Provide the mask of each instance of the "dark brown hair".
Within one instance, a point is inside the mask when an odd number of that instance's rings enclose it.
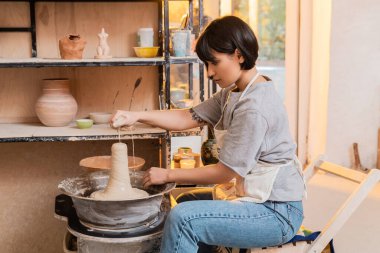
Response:
[[[221,53],[234,54],[236,49],[238,50],[244,58],[244,62],[241,65],[241,69],[246,70],[253,68],[255,66],[258,55],[259,46],[255,35],[249,25],[239,18],[234,16],[226,16],[215,20],[210,23],[198,39],[195,50],[198,56],[207,66],[207,62],[216,63],[216,60],[212,53],[214,51]]]

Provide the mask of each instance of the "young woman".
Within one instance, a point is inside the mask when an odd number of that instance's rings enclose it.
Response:
[[[248,25],[237,17],[229,16],[212,21],[197,40],[196,51],[199,57],[206,65],[209,78],[213,79],[222,89],[211,98],[189,110],[178,110],[137,112],[117,111],[112,120],[115,125],[129,125],[140,122],[171,130],[183,130],[207,124],[213,125],[219,151],[219,163],[206,167],[182,170],[172,170],[152,167],[146,174],[144,180],[145,186],[170,182],[200,184],[221,184],[236,180],[237,198],[231,201],[221,200],[204,200],[183,202],[176,206],[170,213],[165,225],[161,252],[196,253],[200,244],[218,245],[241,248],[265,247],[283,244],[292,239],[301,225],[303,218],[302,200],[304,193],[304,184],[301,167],[295,155],[296,146],[291,137],[285,108],[270,79],[259,74],[255,66],[258,55],[258,45],[256,37]]]

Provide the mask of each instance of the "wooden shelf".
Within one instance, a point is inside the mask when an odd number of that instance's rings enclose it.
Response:
[[[116,130],[111,128],[108,124],[93,125],[90,129],[80,129],[75,126],[75,122],[66,127],[47,127],[39,123],[23,123],[21,124],[0,124],[0,142],[34,142],[73,141],[102,140],[118,140],[118,134]],[[148,139],[161,138],[166,136],[166,130],[149,126],[144,124],[136,124],[135,128],[130,131],[121,131],[120,135],[122,139],[131,139],[133,134],[133,139]]]
[[[163,57],[147,58],[143,58],[132,57],[128,58],[121,58],[99,59],[92,59],[70,60],[55,59],[35,58],[14,59],[0,58],[0,67],[82,67],[105,66],[151,66],[162,65],[166,62]]]
[[[178,64],[195,63],[199,63],[200,61],[198,57],[196,56],[190,56],[180,57],[170,56],[169,61],[170,64]]]
[[[47,127],[39,123],[18,123],[14,124],[0,124],[0,142],[43,142],[66,141],[78,141],[101,140],[118,140],[118,134],[116,130],[112,128],[107,124],[94,125],[88,129],[80,129],[76,127],[75,123],[71,123],[69,126],[63,127]],[[167,131],[163,129],[143,124],[137,123],[133,130],[121,131],[120,134],[121,139],[147,139],[152,139],[163,138],[167,136]],[[173,131],[168,133],[173,137],[198,136],[202,133],[200,128],[195,128],[184,131]]]
[[[18,59],[4,58],[0,58],[0,67],[6,68],[9,67],[83,67],[106,66],[155,66],[164,65],[166,61],[163,57],[147,58],[129,57],[127,58],[121,58],[99,59],[92,59],[70,60],[66,60],[55,58],[26,58]],[[170,57],[168,61],[171,64],[177,64],[196,63],[200,62],[197,56],[187,56],[185,57]]]

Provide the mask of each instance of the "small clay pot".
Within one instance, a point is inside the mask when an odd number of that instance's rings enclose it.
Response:
[[[69,35],[59,40],[59,46],[60,54],[62,59],[82,59],[83,52],[86,44],[86,41],[78,35]]]

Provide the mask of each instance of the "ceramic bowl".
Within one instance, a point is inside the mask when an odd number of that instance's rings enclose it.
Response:
[[[91,119],[80,119],[76,120],[77,127],[81,129],[91,128],[93,125],[93,120]]]
[[[90,118],[91,119],[93,120],[95,124],[108,124],[110,121],[112,117],[112,113],[104,112],[93,112],[89,114]]]
[[[149,58],[156,57],[157,54],[160,47],[134,47],[134,50],[137,56],[138,57],[145,58]]]
[[[95,170],[100,169],[109,170],[111,167],[111,156],[95,156],[91,157],[88,157],[81,160],[79,164],[80,166]],[[143,167],[145,163],[145,161],[143,158],[135,156],[136,157],[130,156],[128,156],[128,166],[130,170],[136,170],[134,171],[142,170]]]

